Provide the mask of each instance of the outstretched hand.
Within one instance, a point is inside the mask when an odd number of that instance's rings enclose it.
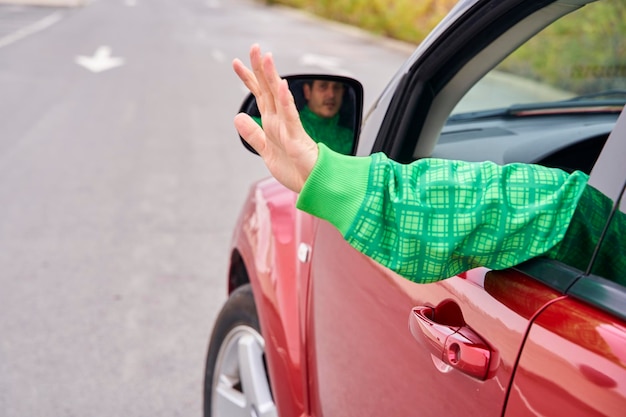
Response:
[[[251,71],[238,59],[233,60],[233,69],[255,97],[261,114],[263,129],[248,114],[240,113],[234,119],[235,126],[239,133],[257,152],[263,159],[271,174],[286,187],[296,192],[300,191],[317,160],[318,152],[317,145],[305,131],[301,124],[299,115],[286,80],[281,79],[276,70],[271,53],[262,54],[258,45],[253,45],[250,50]]]

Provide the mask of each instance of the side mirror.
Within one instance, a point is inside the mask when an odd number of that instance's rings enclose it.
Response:
[[[317,142],[322,142],[331,149],[343,154],[351,155],[355,153],[361,125],[363,106],[363,88],[361,82],[348,77],[329,75],[293,75],[284,77],[294,98],[304,129]],[[262,126],[260,114],[255,97],[250,93],[242,104],[240,111],[252,116]],[[257,152],[240,136],[243,145],[250,151],[256,154]]]

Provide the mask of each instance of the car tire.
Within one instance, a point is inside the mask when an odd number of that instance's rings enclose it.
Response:
[[[233,292],[223,307],[216,321],[209,345],[206,363],[204,387],[204,417],[233,417],[248,416],[271,417],[278,415],[272,395],[265,358],[265,343],[261,334],[258,316],[251,287],[248,283],[240,287]]]

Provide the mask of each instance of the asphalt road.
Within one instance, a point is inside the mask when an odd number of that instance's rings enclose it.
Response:
[[[296,12],[242,0],[95,0],[78,9],[0,5],[0,317],[0,415],[4,417],[113,416],[200,416],[204,357],[214,319],[226,297],[226,272],[230,234],[250,183],[268,174],[258,158],[243,150],[231,121],[245,94],[229,63],[235,57],[246,57],[251,42],[273,51],[282,73],[330,72],[351,75],[364,82],[367,104],[373,101],[411,50]]]

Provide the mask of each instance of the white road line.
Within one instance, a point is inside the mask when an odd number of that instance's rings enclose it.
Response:
[[[19,40],[33,34],[45,29],[61,20],[62,16],[62,12],[56,12],[30,25],[20,29],[1,38],[0,39],[0,48],[1,48]]]
[[[346,70],[341,67],[341,61],[338,57],[322,55],[310,54],[303,54],[299,60],[299,64],[308,67],[316,67],[328,72],[342,74],[348,76],[353,76],[350,72]]]

